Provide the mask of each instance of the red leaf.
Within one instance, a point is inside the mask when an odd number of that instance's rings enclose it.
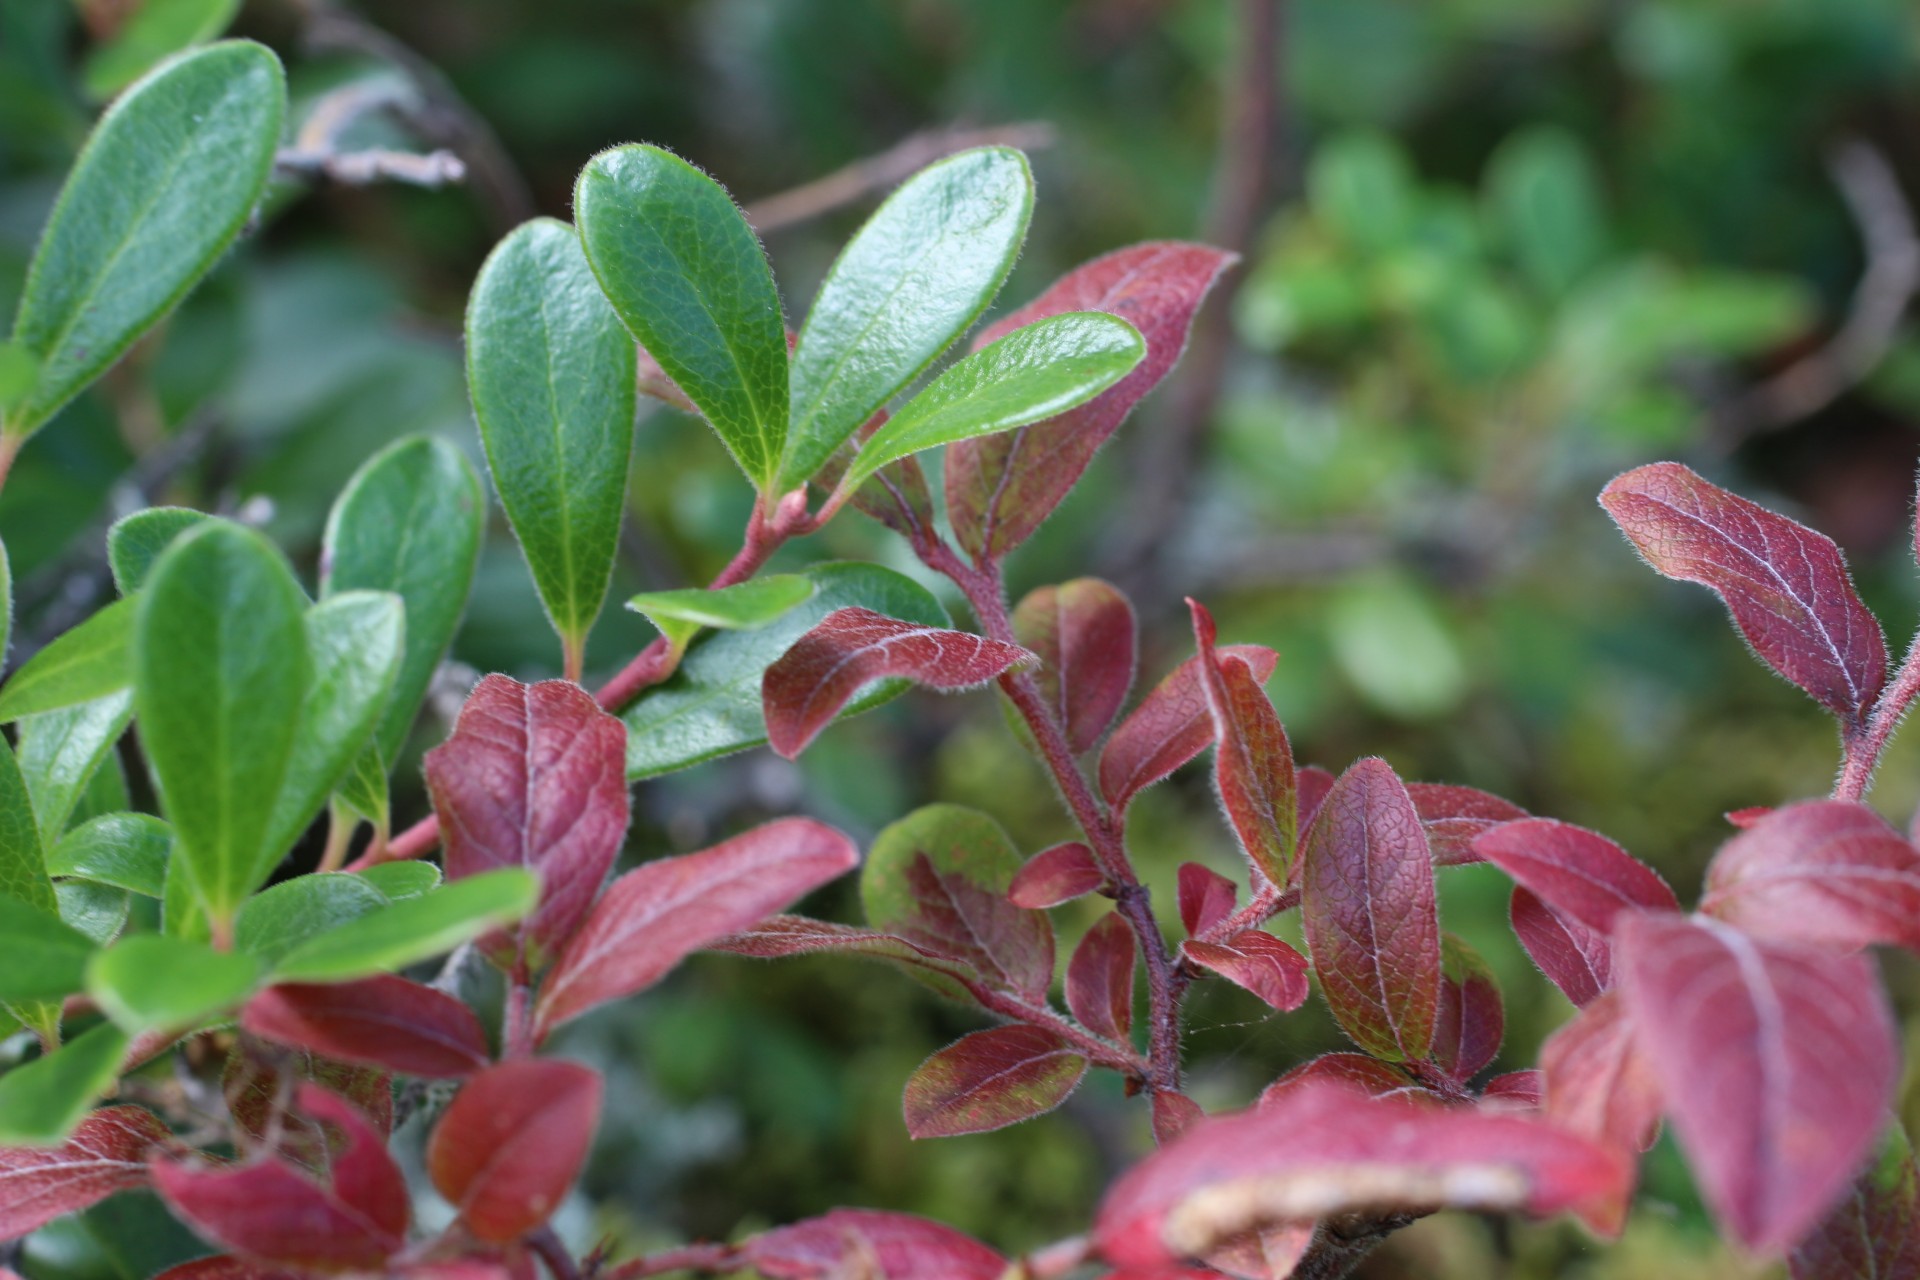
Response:
[[[1475,863],[1484,859],[1471,848],[1475,838],[1496,826],[1530,816],[1524,810],[1499,796],[1469,787],[1427,783],[1408,783],[1407,788],[1425,827],[1436,865],[1445,866]]]
[[[600,1112],[602,1084],[599,1074],[581,1065],[560,1060],[527,1058],[497,1064],[465,1083],[436,1125],[426,1150],[427,1171],[436,1189],[456,1207],[468,1230],[480,1240],[500,1244],[513,1242],[543,1224],[559,1206],[578,1175],[590,1147]]]
[[[1163,1146],[1173,1141],[1196,1122],[1205,1118],[1205,1112],[1198,1104],[1184,1094],[1167,1090],[1159,1090],[1152,1094],[1152,1127],[1156,1143]]]
[[[1739,829],[1745,830],[1757,824],[1769,814],[1774,811],[1772,806],[1751,806],[1728,812],[1724,815],[1729,824]]]
[[[486,1037],[477,1017],[466,1005],[437,990],[390,974],[342,984],[281,984],[257,994],[242,1011],[242,1028],[262,1038],[312,1051],[332,1059],[385,1068],[398,1073],[427,1078],[459,1078],[486,1066],[490,1059]]]
[[[156,1115],[137,1106],[113,1106],[91,1112],[64,1143],[54,1147],[0,1148],[0,1240],[14,1240],[61,1216],[79,1212],[118,1192],[146,1186],[148,1157],[175,1144],[167,1127]]]
[[[930,1057],[917,1068],[905,1087],[904,1112],[907,1129],[914,1139],[988,1132],[1052,1111],[1072,1093],[1086,1072],[1087,1059],[1054,1034],[1029,1025],[1010,1025],[972,1033]]]
[[[1281,721],[1251,668],[1241,659],[1222,659],[1216,651],[1216,626],[1207,609],[1188,598],[1216,746],[1214,781],[1222,806],[1253,869],[1264,880],[1283,887],[1289,883],[1297,844],[1298,799],[1293,755]]]
[[[1189,934],[1193,936],[1202,935],[1233,912],[1237,896],[1237,888],[1234,882],[1198,863],[1188,862],[1179,867],[1177,875],[1177,899],[1180,916]]]
[[[1484,1069],[1498,1053],[1505,1031],[1502,997],[1491,970],[1480,956],[1451,934],[1443,938],[1443,968],[1431,1060],[1456,1080],[1466,1081]]]
[[[537,970],[563,945],[589,910],[623,842],[630,812],[625,779],[625,726],[575,683],[551,679],[528,687],[502,675],[489,675],[478,684],[462,709],[451,737],[425,756],[426,777],[440,825],[449,880],[503,867],[527,867],[541,878],[541,902],[515,932],[529,947],[526,963]],[[486,949],[503,964],[515,957],[501,934]]]
[[[762,698],[770,745],[782,756],[793,760],[867,684],[881,678],[904,678],[933,689],[949,691],[975,687],[1036,658],[1019,646],[970,634],[899,621],[857,606],[832,612],[764,671]]]
[[[1679,902],[1659,874],[1598,833],[1549,819],[1527,819],[1502,825],[1476,838],[1474,852],[1496,865],[1565,918],[1606,935],[1611,929],[1616,915],[1623,910],[1679,911]]]
[[[1663,1100],[1649,1060],[1638,1049],[1634,1029],[1616,992],[1603,993],[1549,1038],[1541,1050],[1540,1069],[1547,1119],[1565,1129],[1636,1152],[1648,1150],[1657,1135]]]
[[[1756,936],[1847,948],[1886,943],[1920,950],[1920,853],[1871,809],[1858,803],[1823,800],[1792,805],[1773,812],[1728,841],[1710,863],[1701,909]]]
[[[1134,796],[1194,758],[1213,741],[1213,727],[1198,655],[1184,662],[1160,682],[1120,724],[1101,751],[1097,772],[1102,793],[1116,812],[1124,812]],[[1219,649],[1220,657],[1237,657],[1248,665],[1259,683],[1270,677],[1278,661],[1278,653],[1262,646],[1234,645]]]
[[[1296,773],[1296,783],[1298,790],[1298,830],[1303,834],[1310,828],[1335,780],[1335,776],[1328,770],[1317,765],[1301,766]],[[1296,884],[1299,879],[1299,865],[1296,859],[1293,878]]]
[[[1255,1105],[1260,1108],[1275,1105],[1299,1090],[1318,1084],[1335,1084],[1379,1098],[1402,1097],[1427,1105],[1440,1105],[1440,1097],[1416,1082],[1401,1068],[1366,1055],[1349,1052],[1334,1052],[1321,1055],[1288,1071],[1264,1090]]]
[[[687,955],[717,939],[749,927],[858,864],[858,849],[844,834],[810,819],[788,818],[768,823],[699,853],[656,860],[620,877],[611,885],[564,950],[542,989],[536,1012],[537,1034],[543,1037],[555,1027],[597,1005],[632,994],[652,985]]]
[[[945,450],[945,483],[949,515],[958,540],[975,559],[1000,558],[1024,541],[1050,514],[1133,406],[1167,375],[1183,349],[1194,314],[1220,272],[1234,260],[1233,255],[1203,245],[1161,242],[1133,246],[1101,257],[1070,272],[1036,300],[983,331],[975,340],[976,349],[1024,325],[1070,310],[1104,310],[1131,322],[1146,341],[1147,355],[1131,374],[1093,400],[1047,421],[1010,432],[955,443]]]
[[[1576,1005],[1585,1006],[1613,984],[1611,946],[1605,936],[1561,915],[1524,887],[1516,886],[1511,899],[1510,916],[1515,934],[1534,963]]]
[[[839,1280],[843,1277],[860,1277],[864,1280],[999,1280],[1008,1267],[1008,1260],[979,1242],[941,1224],[907,1214],[839,1208],[823,1216],[764,1233],[739,1248],[739,1260],[772,1280]]]
[[[964,994],[968,982],[985,988],[986,982],[966,963],[945,957],[898,936],[791,915],[776,915],[745,931],[712,942],[707,949],[763,959],[839,951],[900,964],[917,973],[932,974],[951,982]]]
[[[1892,1022],[1874,970],[1865,959],[1760,942],[1716,921],[1672,915],[1632,914],[1619,921],[1616,961],[1637,1041],[1653,1066],[1681,1147],[1688,1156],[1709,1204],[1736,1239],[1756,1251],[1789,1246],[1812,1228],[1841,1197],[1881,1129],[1899,1069]]]
[[[1033,676],[1046,702],[1065,732],[1071,749],[1076,755],[1094,747],[1118,714],[1134,679],[1137,628],[1131,604],[1117,588],[1096,578],[1081,578],[1056,586],[1044,586],[1028,594],[1015,609],[1012,620],[1017,640],[1041,660]]]
[[[214,1255],[174,1266],[159,1273],[152,1280],[303,1280],[305,1273],[289,1269],[277,1268],[226,1255]]]
[[[1761,659],[1833,712],[1849,728],[1858,728],[1886,679],[1886,651],[1880,624],[1858,597],[1841,553],[1830,538],[1712,485],[1684,466],[1668,462],[1647,465],[1621,475],[1607,486],[1599,500],[1650,566],[1666,577],[1707,585],[1722,597],[1739,629]]]
[[[1306,937],[1327,1004],[1344,1031],[1369,1053],[1388,1059],[1426,1058],[1433,1040],[1442,966],[1434,867],[1419,818],[1404,786],[1384,761],[1370,757],[1355,763],[1336,781],[1309,832],[1303,856],[1302,911]]]
[[[410,1197],[403,1174],[387,1151],[383,1134],[377,1131],[362,1112],[343,1097],[312,1083],[301,1084],[297,1094],[298,1107],[311,1119],[329,1127],[337,1137],[330,1161],[332,1196],[386,1235],[404,1240],[410,1219]]]
[[[1053,846],[1035,855],[1013,878],[1008,889],[1009,900],[1018,907],[1033,910],[1049,908],[1098,890],[1107,881],[1088,846],[1079,842],[1069,842]]]
[[[1307,959],[1282,940],[1255,928],[1239,932],[1221,944],[1188,939],[1183,945],[1183,952],[1188,959],[1244,988],[1277,1010],[1289,1011],[1302,1006],[1310,992]]]
[[[1790,1255],[1789,1264],[1793,1280],[1907,1280],[1920,1275],[1920,1175],[1904,1133],[1895,1124],[1878,1161],[1856,1180],[1850,1193]]]
[[[1075,950],[1068,967],[1064,985],[1068,1007],[1081,1024],[1097,1034],[1126,1044],[1133,1017],[1136,946],[1132,930],[1118,913],[1108,913],[1089,930]]]
[[[1538,1069],[1524,1069],[1498,1075],[1489,1080],[1481,1092],[1482,1106],[1491,1105],[1520,1110],[1538,1110],[1544,1103],[1544,1084],[1542,1074]]]
[[[329,1142],[321,1128],[291,1104],[303,1082],[316,1083],[348,1099],[383,1136],[392,1130],[392,1077],[384,1070],[330,1060],[303,1050],[266,1045],[243,1030],[235,1049],[228,1054],[221,1086],[241,1150],[267,1151],[319,1175],[325,1172],[329,1159]]]

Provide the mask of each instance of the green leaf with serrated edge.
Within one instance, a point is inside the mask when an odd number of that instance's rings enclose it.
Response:
[[[101,815],[71,829],[47,853],[46,870],[51,876],[75,878],[118,887],[156,899],[163,895],[172,837],[171,829],[162,820],[145,814],[126,812]]]
[[[130,916],[132,896],[127,890],[92,882],[75,880],[56,883],[55,890],[62,920],[71,927],[100,945],[106,945],[119,935]]]
[[[1025,426],[1082,404],[1124,377],[1145,355],[1145,342],[1128,322],[1100,312],[1067,312],[1020,328],[948,368],[865,441],[840,484],[843,489],[858,485],[887,464],[924,449]]]
[[[348,815],[363,819],[384,830],[388,826],[390,799],[387,771],[381,760],[376,746],[371,745],[356,757],[337,787],[335,802]]]
[[[54,1146],[64,1141],[99,1096],[115,1082],[128,1042],[127,1034],[112,1023],[104,1023],[71,1040],[59,1050],[0,1075],[0,1146]]]
[[[177,848],[170,858],[166,880],[163,888],[161,918],[162,932],[169,936],[205,941],[212,935],[209,919],[192,877],[191,867],[187,860],[177,855]]]
[[[0,954],[0,1001],[10,1005],[26,1002],[56,1001],[83,989],[85,964],[97,948],[92,940],[63,921],[56,910],[37,906],[9,896],[0,896],[0,936],[6,939],[5,949]]]
[[[334,504],[323,540],[322,598],[355,589],[390,591],[401,597],[405,607],[405,655],[374,737],[382,761],[397,760],[432,677],[457,629],[471,589],[484,527],[485,503],[478,476],[459,449],[444,440],[415,435],[392,444],[362,465]]]
[[[599,153],[582,169],[573,205],[584,251],[604,292],[628,330],[700,410],[757,488],[769,493],[778,473],[788,431],[788,362],[784,320],[769,264],[757,237],[724,189],[700,170],[659,147],[631,143]]]
[[[353,873],[363,878],[392,901],[418,897],[436,888],[441,882],[442,876],[439,867],[432,863],[408,860],[383,863]]]
[[[102,101],[126,87],[160,60],[179,51],[212,39],[226,30],[239,8],[239,0],[145,0],[109,42],[95,47],[85,61],[82,77],[88,95]]]
[[[48,644],[17,670],[0,691],[0,722],[11,722],[23,716],[76,705],[127,688],[131,679],[129,654],[133,619],[133,600],[116,600]]]
[[[338,982],[394,970],[443,953],[494,928],[514,922],[533,908],[538,898],[538,878],[524,869],[506,868],[454,881],[426,894],[396,902],[337,929],[310,939],[276,965],[273,977],[276,982]]]
[[[716,590],[687,589],[638,594],[629,600],[626,607],[644,615],[676,649],[682,649],[701,629],[748,630],[764,627],[814,596],[814,582],[803,575],[770,575]]]
[[[571,225],[545,218],[523,224],[500,243],[488,258],[474,286],[465,317],[468,387],[494,482],[550,618],[570,652],[577,652],[605,602],[623,516],[635,411],[636,354],[634,342],[601,292]]]
[[[847,245],[830,270],[800,332],[791,369],[791,424],[777,490],[785,492],[813,478],[839,445],[927,368],[978,319],[1005,281],[1024,239],[1033,206],[1033,182],[1025,157],[1013,149],[993,147],[962,152],[922,169],[891,195]]]
[[[761,703],[761,683],[765,670],[798,639],[836,609],[859,606],[902,620],[941,628],[951,624],[943,608],[926,588],[891,570],[859,563],[834,563],[811,567],[804,575],[814,583],[815,595],[766,627],[751,631],[721,631],[694,642],[671,679],[645,693],[622,717],[628,728],[627,773],[630,780],[666,773],[736,751],[763,745],[767,738]],[[894,698],[910,686],[904,681],[883,681],[851,701],[841,715],[852,715]]]
[[[41,361],[33,392],[6,417],[6,433],[30,435],[178,302],[232,242],[262,196],[281,135],[286,96],[281,65],[271,52],[256,43],[235,41],[217,44],[168,60],[123,94],[102,117],[76,161],[36,248],[15,320],[13,339]]]
[[[218,951],[202,943],[156,934],[142,934],[123,940],[93,957],[87,968],[86,989],[97,1005],[118,1027],[132,1035],[151,1030],[190,1028],[238,1006],[256,986],[262,968],[252,956],[232,951]]]
[[[153,507],[125,516],[110,527],[107,538],[109,563],[117,588],[122,596],[130,596],[143,585],[153,564],[177,536],[186,530],[216,517],[189,508]]]
[[[46,843],[57,841],[65,832],[72,813],[131,720],[133,701],[130,691],[123,690],[89,702],[27,717],[18,722],[19,761]]]
[[[355,874],[323,873],[296,877],[262,891],[242,905],[236,920],[235,947],[256,957],[268,969],[309,939],[338,928],[387,906],[390,899],[373,883]]]
[[[305,599],[282,555],[256,533],[223,523],[210,523],[184,533],[158,560],[139,599],[134,642],[135,700],[142,740],[164,812],[177,836],[176,860],[191,864],[191,879],[215,927],[229,925],[240,903],[260,885],[285,850],[271,845],[277,802],[296,755],[303,706],[314,676],[304,619]]]

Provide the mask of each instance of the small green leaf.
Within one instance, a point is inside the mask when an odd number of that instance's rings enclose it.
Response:
[[[582,170],[575,191],[575,212],[585,253],[604,292],[626,327],[710,422],[756,488],[769,493],[776,479],[787,438],[789,403],[787,348],[783,315],[771,270],[757,237],[724,189],[701,171],[659,147],[631,143],[598,154]]]
[[[36,249],[15,320],[13,339],[41,362],[34,389],[6,418],[6,434],[28,436],[105,369],[191,289],[235,238],[264,192],[281,133],[286,98],[281,64],[258,43],[222,42],[167,61],[121,96],[99,121],[67,180]]]
[[[57,883],[55,889],[62,921],[100,945],[109,944],[123,929],[131,914],[132,896],[125,890],[106,885],[77,880]]]
[[[538,878],[522,868],[506,868],[455,881],[424,895],[398,901],[339,928],[309,939],[275,966],[275,982],[340,982],[381,972],[389,972],[444,953],[489,930],[515,921],[532,909],[539,896]]]
[[[44,843],[52,844],[66,832],[68,821],[132,718],[132,694],[123,690],[86,703],[25,717],[18,723],[19,763],[38,818]]]
[[[356,873],[392,901],[418,897],[434,889],[440,884],[442,876],[439,867],[432,863],[409,860],[378,864]]]
[[[143,934],[124,939],[93,957],[86,970],[87,991],[114,1023],[130,1034],[162,1029],[185,1030],[236,1007],[253,991],[261,969],[250,955],[216,950],[202,943],[156,934]]]
[[[10,722],[25,716],[93,700],[126,688],[131,680],[129,649],[132,636],[133,600],[116,600],[48,644],[17,670],[0,691],[0,722]]]
[[[1558,128],[1537,126],[1516,134],[1501,144],[1489,165],[1485,187],[1486,214],[1533,285],[1549,297],[1561,297],[1609,253],[1609,245],[1601,186],[1592,158],[1575,135]]]
[[[112,1023],[104,1023],[71,1040],[63,1048],[16,1068],[0,1078],[0,1145],[53,1146],[63,1142],[98,1097],[116,1081],[129,1037]]]
[[[639,594],[627,601],[627,607],[646,616],[675,649],[682,649],[702,627],[729,630],[752,630],[766,626],[813,596],[816,584],[802,575],[770,575],[717,590],[686,589]]]
[[[82,76],[87,93],[97,100],[105,100],[126,87],[160,60],[183,49],[212,40],[227,29],[239,7],[239,0],[145,0],[112,40],[93,49],[85,61]]]
[[[256,957],[263,967],[270,968],[309,939],[338,928],[389,905],[387,896],[371,882],[358,875],[323,873],[297,877],[271,887],[246,901],[236,920],[235,946]]]
[[[47,874],[111,885],[154,898],[162,897],[173,833],[162,820],[141,813],[124,812],[101,815],[72,829],[60,838],[46,857]]]
[[[1067,312],[1024,326],[951,366],[864,442],[839,487],[851,490],[887,464],[924,449],[1025,426],[1082,404],[1124,377],[1145,355],[1145,344],[1137,331],[1124,320],[1100,312]]]
[[[156,507],[138,511],[115,522],[108,531],[108,559],[117,588],[122,596],[130,596],[143,585],[153,564],[177,536],[189,528],[215,517],[193,509],[174,507]]]
[[[6,939],[6,947],[0,954],[0,1001],[10,1005],[36,1001],[56,1001],[83,989],[86,963],[97,948],[93,941],[63,921],[56,912],[6,896],[0,896],[0,935]]]
[[[390,799],[387,771],[380,758],[377,746],[371,745],[358,755],[338,785],[335,801],[350,816],[357,816],[384,830],[388,826]]]

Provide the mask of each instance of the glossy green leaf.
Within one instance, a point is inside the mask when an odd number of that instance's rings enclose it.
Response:
[[[123,940],[94,956],[87,968],[86,991],[114,1023],[130,1034],[162,1029],[185,1030],[237,1006],[254,990],[261,968],[251,955],[213,949],[206,944],[158,934],[141,934]]]
[[[646,692],[622,717],[628,727],[627,770],[629,780],[654,776],[767,742],[761,699],[761,681],[767,667],[828,614],[845,607],[861,606],[897,619],[939,627],[950,625],[943,607],[924,587],[893,571],[857,562],[813,566],[805,575],[816,586],[813,597],[760,630],[716,632],[692,644],[672,679]],[[842,715],[854,714],[896,697],[909,686],[906,681],[881,681],[850,702]]]
[[[306,941],[388,906],[388,897],[370,881],[354,874],[322,873],[296,877],[262,891],[243,904],[236,920],[235,947],[256,957],[262,966],[270,968]]]
[[[627,607],[646,616],[673,646],[683,649],[700,629],[751,630],[766,626],[814,596],[815,582],[802,575],[770,575],[717,590],[686,589],[639,594],[627,601]]]
[[[97,99],[106,99],[126,87],[162,59],[181,50],[211,40],[226,30],[239,8],[239,0],[144,0],[111,40],[91,50],[81,73],[87,93]]]
[[[1128,322],[1100,312],[1067,312],[1022,327],[948,368],[865,441],[840,484],[843,489],[855,487],[887,464],[924,449],[1025,426],[1082,404],[1124,377],[1145,355],[1145,342]]]
[[[574,206],[584,250],[600,285],[626,327],[711,423],[755,487],[768,492],[776,480],[787,438],[789,403],[787,344],[782,309],[768,262],[755,234],[722,186],[691,165],[659,147],[631,143],[598,154],[580,172]]]
[[[108,559],[116,585],[122,596],[130,596],[143,585],[153,564],[177,536],[186,530],[215,517],[193,509],[174,507],[155,507],[138,511],[115,522],[108,531]]]
[[[68,830],[94,818],[108,814],[128,811],[132,806],[123,760],[118,750],[108,750],[103,755],[100,762],[77,799],[67,821]]]
[[[888,198],[842,251],[826,278],[802,328],[792,359],[790,432],[777,490],[786,491],[814,477],[838,446],[928,367],[978,319],[1005,281],[1024,239],[1033,206],[1033,182],[1025,157],[1015,150],[995,147],[962,152],[922,169]]]
[[[489,256],[474,286],[465,319],[469,388],[494,482],[549,616],[570,652],[577,652],[604,604],[623,516],[635,410],[636,358],[634,343],[595,280],[572,226],[543,217],[516,228]]]
[[[127,687],[131,681],[130,652],[134,601],[116,600],[48,644],[17,670],[0,691],[0,722],[11,722],[24,716],[94,700]]]
[[[127,1034],[111,1023],[104,1023],[71,1040],[59,1050],[0,1075],[0,1145],[49,1146],[63,1142],[98,1097],[115,1082],[128,1042]]]
[[[51,876],[75,878],[122,888],[156,899],[163,895],[172,837],[171,829],[160,819],[141,813],[124,812],[101,815],[66,832],[46,855],[46,870]]]
[[[433,863],[409,860],[378,864],[356,873],[392,901],[421,896],[437,887],[441,883],[442,875],[439,867]]]
[[[64,834],[71,816],[131,719],[132,693],[123,690],[92,701],[23,718],[17,725],[19,764],[34,805],[44,842],[51,844]]]
[[[376,746],[371,745],[356,757],[338,785],[335,800],[347,820],[357,816],[383,829],[389,824],[390,795],[387,771]]]
[[[128,891],[112,886],[85,881],[74,880],[56,883],[55,890],[60,909],[60,917],[66,924],[99,945],[107,945],[122,932],[131,914],[132,896]]]
[[[55,1001],[82,989],[86,964],[97,948],[92,940],[63,921],[57,912],[7,896],[0,896],[0,935],[7,943],[0,951],[0,1001],[10,1005],[34,1001]]]
[[[314,675],[304,620],[305,600],[281,554],[256,534],[226,523],[210,523],[185,533],[159,560],[139,598],[134,645],[135,699],[141,735],[164,811],[177,836],[177,859],[190,864],[191,878],[211,919],[228,924],[240,903],[263,882],[285,849],[270,844],[279,797],[296,756],[302,711]]]
[[[161,926],[165,935],[206,941],[211,935],[211,928],[207,913],[193,879],[191,864],[183,857],[171,856],[162,895]]]
[[[13,752],[0,740],[0,894],[48,911],[57,909],[46,870],[40,829],[25,776]]]
[[[264,192],[281,133],[286,97],[280,62],[262,45],[236,41],[216,44],[167,61],[121,96],[100,120],[76,162],[39,241],[16,316],[13,339],[41,361],[34,389],[6,418],[7,434],[29,435],[98,375],[186,294],[233,241]]]
[[[397,969],[444,953],[489,930],[515,921],[532,909],[538,898],[538,877],[520,868],[506,868],[454,881],[422,896],[404,899],[303,943],[275,966],[275,982],[338,982]]]

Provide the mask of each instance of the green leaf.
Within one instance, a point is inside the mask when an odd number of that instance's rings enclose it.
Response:
[[[6,938],[6,948],[0,952],[0,1001],[9,1004],[38,1001],[56,1001],[83,989],[86,963],[97,948],[92,940],[63,921],[56,912],[9,897],[0,895],[0,937]]]
[[[444,953],[489,930],[513,922],[531,910],[539,897],[538,877],[521,868],[504,868],[452,882],[421,896],[401,900],[343,926],[310,939],[281,960],[273,973],[276,982],[338,982],[397,969]]]
[[[348,815],[362,818],[383,830],[388,827],[390,799],[387,771],[376,746],[371,745],[358,755],[338,785],[335,799]]]
[[[0,739],[0,894],[50,912],[58,910],[46,870],[40,829],[25,776],[13,752]]]
[[[125,812],[104,814],[78,826],[62,836],[47,855],[46,870],[51,876],[75,878],[118,887],[153,898],[162,897],[173,834],[165,822],[146,814]]]
[[[627,601],[627,608],[643,614],[676,649],[683,649],[702,627],[726,630],[750,630],[764,627],[814,596],[815,583],[802,575],[770,575],[717,590],[686,589],[639,594]]]
[[[143,585],[154,562],[176,537],[186,530],[216,517],[189,508],[156,507],[138,511],[115,522],[108,531],[108,559],[116,585],[122,596],[130,596]]]
[[[126,688],[131,680],[129,653],[133,618],[133,600],[116,600],[48,644],[18,669],[0,692],[0,722],[11,722],[23,716],[85,703]]]
[[[943,607],[924,587],[893,571],[865,563],[837,563],[814,566],[804,575],[815,584],[814,597],[758,631],[719,631],[693,644],[672,679],[646,692],[622,717],[628,727],[627,773],[630,780],[666,773],[736,751],[763,745],[767,738],[761,703],[761,681],[766,668],[808,631],[836,609],[859,606],[899,619],[939,627],[951,625]],[[903,680],[880,681],[849,703],[842,716],[858,713],[896,697],[910,686]]]
[[[131,692],[123,690],[86,703],[25,717],[18,723],[19,763],[34,805],[44,842],[50,844],[62,837],[73,812],[130,721],[133,704]]]
[[[123,930],[131,914],[132,895],[125,890],[101,884],[78,880],[56,883],[55,888],[62,921],[99,945],[107,945]]]
[[[239,8],[239,0],[145,0],[110,42],[95,47],[85,61],[82,77],[88,95],[101,101],[120,91],[162,59],[181,50],[211,40],[226,30]]]
[[[698,169],[659,147],[631,143],[598,154],[583,168],[576,187],[574,208],[585,253],[604,292],[626,327],[706,417],[755,486],[767,494],[775,483],[787,437],[789,402],[787,349],[783,314],[768,262],[757,237],[724,189]]]
[[[387,906],[389,899],[374,883],[354,874],[323,873],[301,876],[270,887],[245,902],[236,920],[235,947],[255,956],[268,969],[304,942]]]
[[[261,970],[251,955],[214,949],[203,943],[156,934],[141,934],[123,940],[94,956],[87,969],[86,990],[114,1023],[133,1036],[150,1030],[191,1028],[242,1003],[255,987]]]
[[[1067,312],[1024,326],[952,365],[864,442],[839,487],[850,491],[887,464],[924,449],[1033,424],[1083,403],[1124,377],[1145,355],[1145,344],[1138,332],[1124,320],[1099,312]]]
[[[474,287],[465,320],[469,387],[491,473],[544,605],[570,654],[577,654],[605,601],[624,509],[635,412],[636,358],[634,343],[597,284],[572,226],[543,217],[516,228],[489,256]]]
[[[51,1146],[63,1142],[98,1097],[115,1082],[128,1042],[127,1035],[112,1023],[104,1023],[71,1040],[63,1048],[16,1068],[0,1078],[0,1145]]]
[[[0,421],[30,394],[38,375],[39,361],[33,354],[16,343],[0,341]]]
[[[263,45],[237,41],[219,43],[167,61],[121,96],[103,116],[74,165],[38,244],[16,315],[13,339],[41,362],[33,392],[6,417],[6,434],[28,436],[104,370],[193,287],[231,243],[258,203],[270,174],[285,111],[284,77],[277,59]]]
[[[205,940],[211,937],[210,921],[193,880],[191,864],[183,857],[171,856],[163,889],[161,916],[162,931],[168,936]]]
[[[364,463],[337,499],[329,518],[323,542],[322,598],[357,589],[394,592],[405,605],[405,655],[374,736],[382,761],[397,760],[435,669],[447,650],[465,608],[478,560],[486,508],[478,476],[458,448],[443,440],[415,435],[392,444]]]
[[[800,333],[792,359],[790,432],[777,490],[787,491],[812,478],[841,443],[932,364],[985,310],[1009,274],[1026,233],[1033,205],[1033,183],[1025,156],[1009,148],[982,148],[953,155],[918,172],[888,198],[845,248],[829,272]]]
[[[240,903],[263,882],[285,849],[271,845],[277,802],[295,757],[305,700],[313,678],[301,591],[281,554],[257,534],[222,521],[190,530],[162,555],[141,594],[134,640],[135,700],[144,745],[166,816],[177,835],[177,850],[216,929],[230,922]]]
[[[365,880],[392,901],[418,897],[436,888],[442,882],[440,868],[432,863],[409,860],[382,863],[354,873]]]
[[[1485,195],[1489,219],[1505,236],[1512,254],[1534,286],[1549,297],[1561,297],[1609,252],[1608,236],[1599,180],[1591,157],[1576,136],[1555,127],[1534,127],[1513,136],[1499,146],[1488,168]]]

